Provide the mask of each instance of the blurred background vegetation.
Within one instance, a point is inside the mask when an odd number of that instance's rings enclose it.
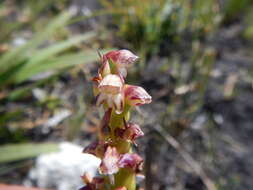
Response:
[[[27,0],[1,0],[0,5],[0,165],[0,182],[20,184],[33,164],[32,159],[42,153],[54,151],[60,141],[70,141],[82,145],[95,138],[93,134],[98,124],[98,113],[94,107],[90,78],[95,75],[98,64],[97,50],[104,52],[114,49],[127,48],[140,56],[141,60],[131,70],[128,77],[128,82],[142,85],[153,96],[153,103],[142,108],[134,114],[134,120],[143,126],[146,136],[140,140],[139,153],[145,157],[145,167],[146,183],[141,185],[147,190],[160,189],[213,189],[247,190],[252,188],[253,168],[251,157],[253,153],[253,102],[252,85],[253,69],[252,65],[253,17],[253,1],[249,0],[100,0],[45,0],[41,1]],[[13,173],[17,174],[15,178],[9,178]]]

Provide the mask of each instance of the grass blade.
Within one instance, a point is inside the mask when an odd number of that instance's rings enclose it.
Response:
[[[49,58],[50,58],[58,53],[59,53],[81,42],[89,39],[95,36],[95,33],[91,32],[83,35],[79,35],[71,38],[65,41],[61,42],[58,43],[46,48],[37,51],[26,65],[27,66],[34,65],[32,64],[37,64]]]
[[[69,13],[65,12],[63,13],[57,17],[46,26],[45,30],[42,31],[37,34],[34,38],[24,45],[13,50],[3,55],[0,59],[1,72],[3,72],[7,70],[11,67],[17,63],[24,61],[27,56],[28,51],[29,49],[31,50],[35,48],[41,43],[45,40],[51,35],[52,35],[54,31],[59,28],[64,26],[70,18],[71,17]]]
[[[37,143],[39,144],[31,143],[23,143],[21,144],[12,144],[8,145],[0,146],[0,163],[4,163],[9,162],[16,161],[24,159],[32,158],[44,153],[54,152],[58,150],[59,150],[58,144],[52,143]]]

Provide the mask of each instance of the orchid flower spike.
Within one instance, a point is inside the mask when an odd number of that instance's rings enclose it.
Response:
[[[84,153],[92,154],[101,159],[101,163],[99,167],[100,176],[92,178],[88,175],[85,174],[82,178],[86,185],[79,190],[136,190],[136,182],[135,177],[142,170],[143,160],[138,154],[132,152],[131,145],[134,144],[136,145],[135,141],[144,135],[144,134],[139,125],[129,122],[130,112],[132,107],[138,106],[151,103],[152,98],[145,89],[139,86],[130,85],[125,83],[125,78],[127,74],[127,70],[138,58],[138,56],[134,55],[131,51],[123,49],[123,50],[110,51],[104,55],[99,54],[102,63],[100,68],[99,68],[97,76],[92,79],[94,83],[93,90],[96,97],[96,105],[98,106],[102,105],[105,112],[103,117],[98,127],[98,139],[83,150]]]

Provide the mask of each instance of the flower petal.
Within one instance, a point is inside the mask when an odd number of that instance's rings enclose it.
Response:
[[[129,85],[125,85],[124,90],[125,96],[127,103],[128,103],[133,106],[144,105],[142,104],[147,104],[151,103],[152,99],[152,98],[143,88],[139,86]]]
[[[104,103],[107,99],[107,95],[103,93],[100,93],[96,96],[95,101],[96,106],[99,106]]]
[[[106,174],[111,175],[118,172],[119,169],[118,164],[119,158],[120,156],[115,147],[112,147],[108,146],[105,153],[100,166],[100,170],[102,174]]]
[[[127,139],[133,141],[140,137],[144,136],[144,134],[140,127],[139,126],[139,125],[131,123],[130,122],[127,126],[127,128],[124,133],[123,136],[124,139]]]
[[[83,153],[93,154],[94,155],[98,157],[98,158],[102,158],[104,156],[105,152],[106,151],[108,146],[109,146],[109,142],[97,141],[95,142],[94,142],[89,145],[85,148],[84,147]]]
[[[110,129],[109,124],[111,116],[112,109],[110,107],[105,113],[100,125],[101,133],[102,133],[101,135],[105,136],[109,134],[110,133]]]
[[[121,90],[123,85],[122,82],[122,81],[118,75],[112,74],[108,74],[110,75],[105,76],[102,80],[98,86],[99,90],[103,93],[110,94],[115,94],[120,93]]]
[[[113,106],[114,104],[115,111],[117,114],[121,114],[123,111],[124,103],[124,99],[123,98],[125,97],[121,94],[123,93],[118,93],[120,94],[117,94],[112,97],[113,101]]]
[[[121,157],[118,163],[119,167],[122,168],[130,168],[136,172],[139,172],[142,168],[143,159],[137,154],[126,153],[126,154],[121,155]]]
[[[135,55],[130,51],[125,49],[121,49],[123,50],[119,50],[108,52],[109,53],[105,54],[104,59],[105,60],[111,59],[118,67],[127,67],[134,63],[139,57]]]
[[[139,126],[139,125],[131,123],[130,123],[126,125],[125,129],[119,128],[115,129],[115,136],[119,137],[125,140],[132,141],[134,143],[135,143],[134,141],[138,138],[143,136],[144,134],[140,127]]]
[[[104,77],[109,74],[111,74],[111,71],[110,66],[108,62],[109,61],[106,61],[102,63],[102,65],[99,70],[99,74],[100,74]]]
[[[97,142],[93,142],[86,147],[84,148],[83,153],[86,153],[96,155],[96,150],[99,144],[99,142],[95,141]]]
[[[126,68],[122,67],[123,68],[119,68],[118,71],[120,75],[121,76],[126,77],[127,76],[127,72]]]

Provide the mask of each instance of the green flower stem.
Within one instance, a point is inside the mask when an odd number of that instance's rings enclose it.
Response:
[[[132,108],[128,105],[125,105],[124,111],[120,114],[116,114],[114,110],[113,109],[109,124],[111,131],[111,138],[116,147],[118,152],[121,154],[126,153],[130,153],[131,151],[131,143],[127,141],[122,140],[115,136],[114,132],[116,128],[124,128],[124,118],[127,122],[128,121],[130,116],[130,108]],[[124,168],[119,170],[119,172],[114,175],[115,183],[112,188],[113,190],[117,187],[121,187],[125,186],[128,190],[134,190],[136,189],[135,172],[130,169]]]
[[[113,188],[119,187],[123,187],[124,185],[127,189],[128,190],[135,190],[136,188],[136,178],[135,174],[131,169],[123,168],[124,169],[120,169],[120,171],[118,173],[114,175],[115,179],[115,187]]]

